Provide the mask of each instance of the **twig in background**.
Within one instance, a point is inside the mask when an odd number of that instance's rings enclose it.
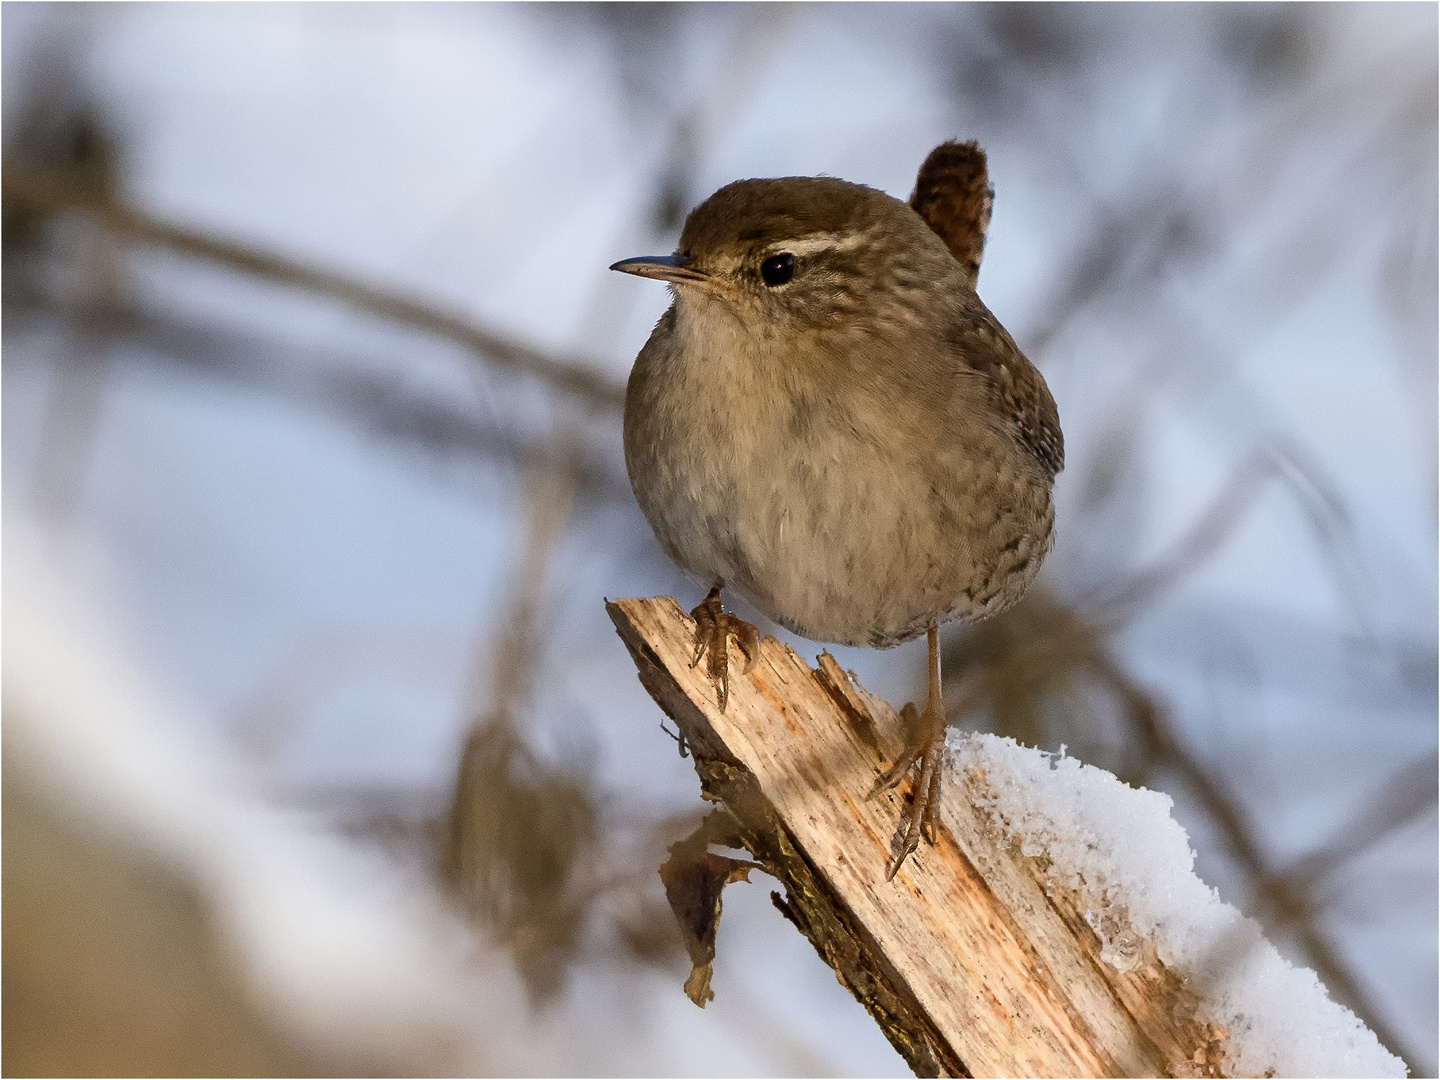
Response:
[[[1232,469],[1224,487],[1188,531],[1152,566],[1114,585],[1093,590],[1079,597],[1077,603],[1095,623],[1114,630],[1135,617],[1140,611],[1214,556],[1255,506],[1270,480],[1279,481],[1294,495],[1310,525],[1334,586],[1361,630],[1371,639],[1375,634],[1368,604],[1363,566],[1345,505],[1322,465],[1293,438],[1278,437],[1269,440]]]
[[[312,266],[224,238],[168,222],[107,197],[100,197],[66,177],[7,162],[3,177],[3,197],[8,206],[21,206],[36,213],[76,213],[129,241],[161,247],[234,269],[277,283],[336,299],[369,313],[442,336],[465,346],[490,364],[533,376],[600,409],[616,410],[623,404],[623,387],[598,372],[599,363],[560,357],[519,343],[432,304],[364,283],[350,276]]]
[[[334,417],[358,431],[431,456],[473,456],[513,464],[525,473],[556,453],[554,437],[521,431],[492,410],[490,414],[426,389],[399,375],[381,371],[369,359],[333,352],[199,320],[159,312],[138,301],[117,312],[68,307],[43,297],[14,295],[20,284],[11,278],[6,303],[6,338],[31,329],[40,330],[55,320],[77,335],[84,333],[109,348],[119,344],[140,347],[126,353],[126,364],[151,359],[277,396],[324,415]],[[630,489],[615,455],[598,446],[576,458],[575,467],[576,498],[629,502]],[[574,441],[583,434],[578,423],[564,433]]]
[[[567,957],[576,950],[589,902],[573,887],[577,865],[589,855],[599,836],[598,809],[584,780],[543,761],[529,746],[517,721],[528,703],[531,681],[540,662],[539,609],[551,556],[569,515],[574,493],[573,467],[565,456],[556,456],[532,470],[527,487],[526,528],[519,568],[512,580],[509,610],[495,638],[483,679],[488,688],[476,696],[475,715],[461,753],[441,858],[441,871],[466,911],[509,948],[534,997],[544,999],[563,986]]]
[[[54,353],[54,370],[38,438],[30,486],[37,519],[53,528],[63,528],[71,521],[82,500],[94,443],[101,426],[110,358],[102,335],[87,323],[72,323]],[[28,156],[42,162],[57,175],[64,175],[77,193],[102,202],[114,197],[120,165],[120,146],[94,103],[75,91],[75,77],[68,64],[61,62],[44,67],[39,80],[47,94],[31,94],[6,146],[7,157]],[[109,231],[79,219],[51,239],[65,254],[51,269],[51,288],[70,303],[103,313],[122,310],[129,293],[127,269],[118,242]],[[6,201],[2,213],[7,272],[20,261],[13,255],[34,250],[41,243],[46,215],[33,207]]]

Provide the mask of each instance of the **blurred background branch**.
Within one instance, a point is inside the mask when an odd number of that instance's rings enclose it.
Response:
[[[239,243],[168,222],[119,203],[85,177],[83,164],[74,175],[41,172],[16,163],[4,170],[3,193],[11,212],[42,218],[60,212],[71,212],[130,243],[154,246],[348,304],[363,311],[447,338],[469,349],[489,364],[535,377],[598,408],[616,410],[623,404],[623,387],[591,370],[598,365],[554,356],[523,345],[425,302],[369,285],[347,275],[309,266]]]

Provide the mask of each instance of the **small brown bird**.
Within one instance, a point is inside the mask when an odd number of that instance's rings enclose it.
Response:
[[[1042,377],[976,295],[975,287],[992,200],[983,152],[973,143],[946,142],[924,161],[908,205],[878,190],[832,178],[751,179],[726,185],[690,213],[674,255],[624,260],[611,269],[667,281],[675,298],[636,360],[627,386],[623,441],[632,488],[664,551],[682,568],[714,586],[696,611],[696,663],[706,656],[722,710],[728,697],[728,638],[735,635],[750,664],[756,654],[757,630],[721,609],[721,587],[736,588],[776,623],[813,640],[884,648],[929,633],[929,692],[908,751],[877,781],[872,796],[916,768],[915,797],[901,821],[886,878],[892,877],[923,836],[934,842],[944,736],[937,626],[948,619],[978,620],[1019,600],[1052,544],[1052,484],[1063,465],[1063,443],[1055,405]]]

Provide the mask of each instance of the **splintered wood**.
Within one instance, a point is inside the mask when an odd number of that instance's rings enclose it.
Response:
[[[917,1075],[994,1076],[1217,1076],[1226,1033],[1197,1019],[1194,999],[1142,942],[1140,963],[1122,973],[1100,959],[1100,943],[1076,897],[1047,884],[1039,861],[1020,854],[973,806],[984,776],[957,777],[943,801],[938,843],[921,845],[889,883],[883,870],[910,781],[868,802],[865,797],[880,770],[900,751],[903,740],[895,710],[861,688],[825,653],[814,671],[792,649],[768,637],[748,675],[732,669],[729,701],[723,714],[703,668],[692,668],[694,623],[670,597],[613,601],[606,605],[649,693],[677,725],[695,760],[704,796],[729,812],[726,827],[786,889],[775,905],[808,937],[839,978],[869,1010]],[[709,957],[691,949],[707,993]]]

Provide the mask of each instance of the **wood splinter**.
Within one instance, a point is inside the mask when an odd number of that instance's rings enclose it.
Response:
[[[983,792],[984,776],[958,776],[940,811],[935,845],[922,845],[890,882],[884,876],[891,839],[912,781],[867,801],[876,777],[904,748],[896,710],[869,694],[822,652],[817,671],[773,637],[762,641],[746,675],[732,680],[724,712],[705,672],[692,667],[696,625],[670,597],[613,601],[606,606],[648,692],[674,722],[691,752],[705,798],[725,808],[695,835],[676,845],[662,875],[695,964],[685,990],[700,1005],[713,996],[708,983],[722,888],[758,865],[785,886],[774,899],[877,1022],[918,1076],[1218,1076],[1227,1033],[1197,1017],[1197,1000],[1147,946],[1141,963],[1122,973],[1100,959],[1101,945],[1075,895],[1047,883],[1039,860],[1022,855],[974,806]],[[708,853],[710,843],[747,848],[755,864]]]

